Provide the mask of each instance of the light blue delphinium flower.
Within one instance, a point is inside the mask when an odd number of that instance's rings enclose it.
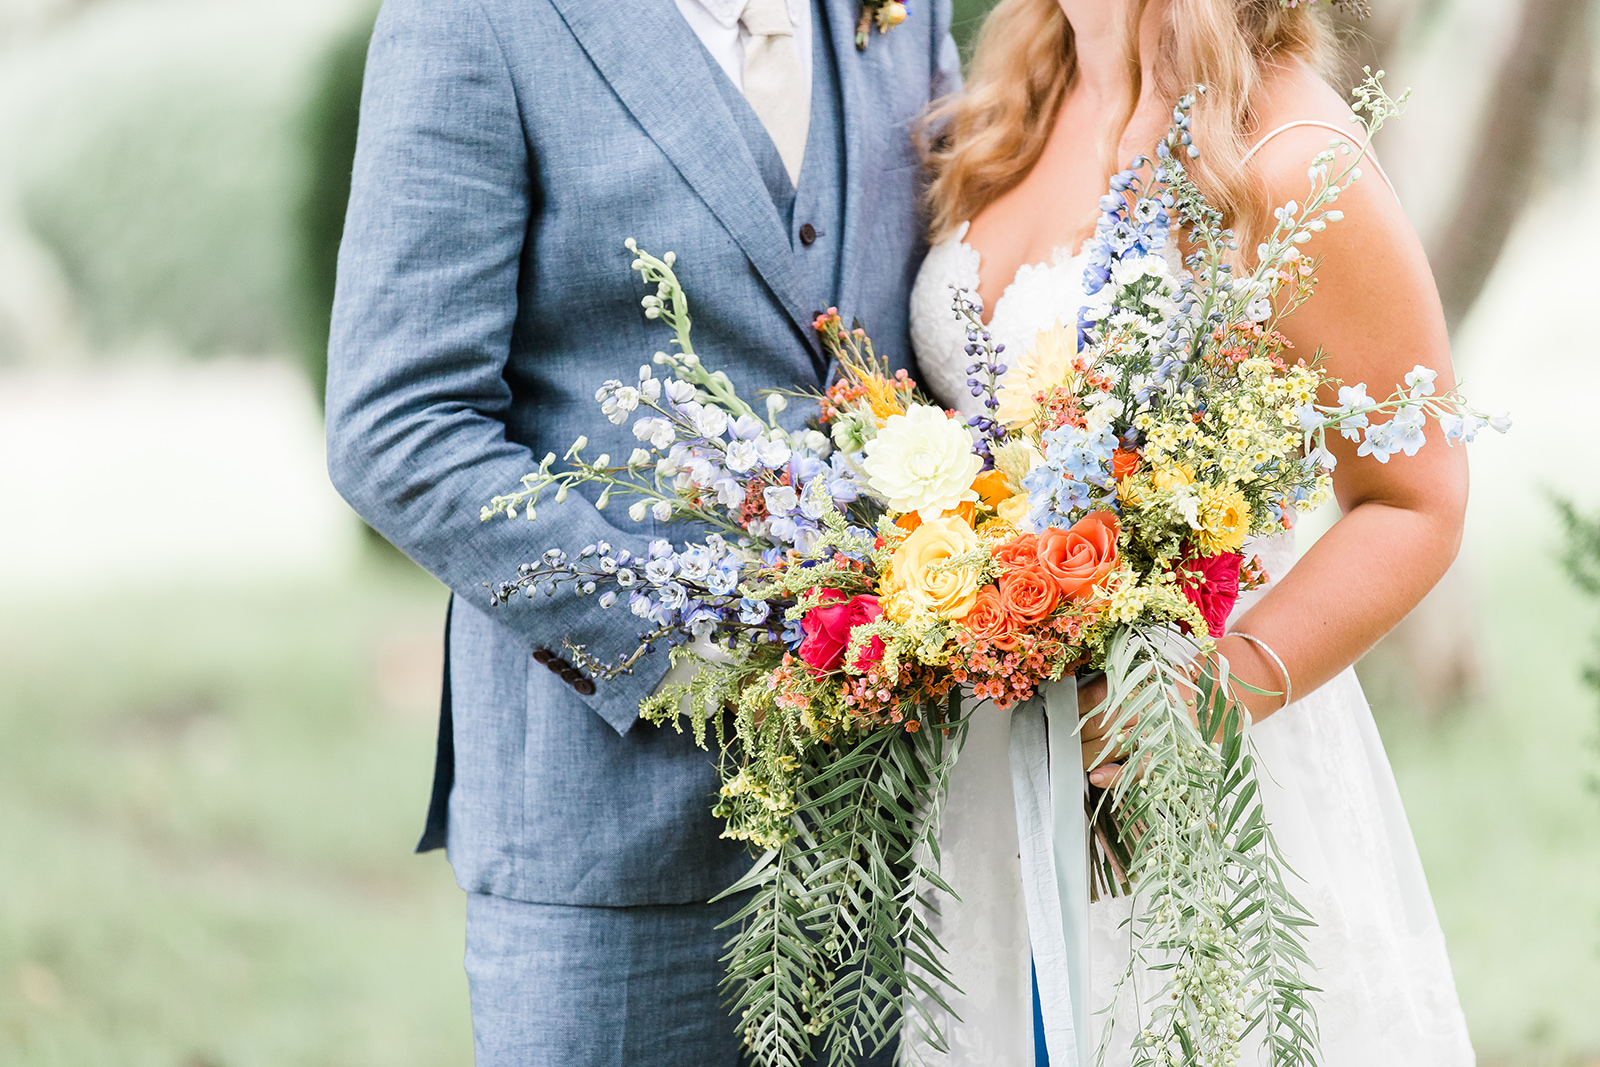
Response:
[[[764,624],[770,615],[770,605],[764,601],[745,598],[740,600],[739,605],[740,621],[747,625],[754,626]]]
[[[799,502],[798,495],[792,486],[770,486],[763,490],[763,498],[768,513],[774,517],[788,515],[798,507]]]
[[[782,636],[782,641],[792,651],[797,650],[805,638],[801,622],[797,620],[785,620]]]
[[[722,557],[708,576],[706,582],[707,588],[713,593],[719,595],[729,595],[738,587],[740,576],[738,561],[732,555]]]
[[[1391,455],[1398,450],[1391,439],[1389,423],[1367,426],[1364,440],[1358,449],[1358,456],[1370,456],[1381,463],[1387,463]]]
[[[735,473],[746,474],[760,464],[760,454],[756,444],[748,440],[735,440],[727,449],[725,461],[728,468]]]
[[[1371,406],[1372,402],[1366,391],[1366,386],[1363,382],[1353,386],[1341,386],[1338,391],[1338,402],[1340,407],[1347,410]]]
[[[1413,456],[1426,444],[1424,428],[1426,424],[1426,412],[1419,406],[1406,405],[1401,407],[1392,418],[1388,427],[1392,450],[1403,451],[1408,457]]]
[[[652,585],[661,586],[671,581],[677,570],[677,561],[674,556],[653,558],[647,561],[644,568],[646,578]]]
[[[834,509],[834,498],[831,492],[829,479],[823,475],[815,478],[806,485],[801,493],[800,508],[802,514],[807,518],[817,520]]]
[[[670,611],[676,612],[687,606],[689,600],[688,591],[685,586],[676,581],[668,581],[658,588],[659,604],[664,608]]]
[[[1435,390],[1436,372],[1419,364],[1404,376],[1404,383],[1408,390],[1408,395],[1413,398],[1419,398],[1432,395]]]
[[[714,554],[706,547],[697,545],[688,548],[678,556],[678,567],[680,575],[686,580],[700,584],[704,584],[710,573],[715,562]]]

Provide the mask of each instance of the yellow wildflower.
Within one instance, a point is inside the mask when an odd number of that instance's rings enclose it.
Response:
[[[1195,480],[1192,470],[1185,465],[1177,465],[1151,471],[1151,483],[1156,490],[1170,490],[1193,484]]]
[[[1199,548],[1205,554],[1210,555],[1239,551],[1248,535],[1251,518],[1249,507],[1242,493],[1230,486],[1208,488],[1203,494],[1199,510],[1200,529],[1197,536]]]

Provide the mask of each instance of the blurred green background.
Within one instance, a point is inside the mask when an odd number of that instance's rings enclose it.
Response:
[[[412,858],[431,766],[444,590],[394,553],[376,548],[328,487],[320,465],[319,377],[370,5],[362,0],[0,0],[0,1064],[181,1067],[466,1065],[472,1059],[466,992],[460,966],[463,902],[440,855]],[[1432,257],[1456,332],[1457,361],[1475,397],[1518,414],[1517,432],[1475,450],[1475,497],[1464,558],[1438,593],[1362,665],[1430,878],[1482,1064],[1600,1065],[1600,797],[1594,792],[1600,714],[1581,678],[1600,611],[1560,568],[1561,533],[1547,493],[1600,502],[1592,432],[1600,375],[1590,317],[1600,223],[1588,210],[1594,166],[1594,17],[1588,0],[1379,0],[1370,24],[1346,28],[1350,70],[1376,60],[1418,95],[1380,149]],[[959,0],[957,30],[969,34],[988,4]]]

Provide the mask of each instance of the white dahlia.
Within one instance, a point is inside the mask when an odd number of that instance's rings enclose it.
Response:
[[[971,436],[963,422],[948,416],[940,408],[914,404],[904,415],[893,415],[865,445],[866,458],[863,465],[870,488],[897,512],[917,511],[928,522],[964,501],[977,499],[971,485],[982,468],[982,460],[973,453]]]

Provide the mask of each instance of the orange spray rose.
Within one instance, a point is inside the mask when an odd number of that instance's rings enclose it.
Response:
[[[1042,566],[1057,583],[1063,596],[1070,600],[1086,600],[1092,597],[1094,588],[1114,570],[1118,561],[1117,540],[1120,529],[1119,519],[1110,511],[1094,511],[1067,530],[1049,528],[1039,535],[1039,559]]]
[[[976,638],[987,641],[996,647],[1006,650],[1014,649],[1018,643],[1015,635],[1010,633],[1011,621],[1001,604],[1001,595],[996,585],[987,585],[979,589],[975,602],[962,621],[962,625]]]
[[[1001,607],[1018,627],[1033,626],[1047,619],[1054,611],[1060,598],[1060,589],[1053,577],[1040,564],[1031,567],[1007,569],[1001,576],[998,583]]]

